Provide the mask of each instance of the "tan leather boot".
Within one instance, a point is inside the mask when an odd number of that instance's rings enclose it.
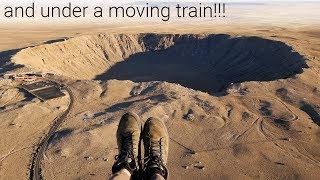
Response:
[[[148,179],[155,174],[159,174],[165,178],[166,180],[168,177],[168,171],[166,165],[168,157],[169,143],[169,137],[166,126],[165,125],[162,121],[156,118],[149,118],[146,122],[143,130],[142,137],[144,145],[145,152],[144,157],[145,155],[144,164],[144,170],[143,175],[145,179]]]
[[[141,130],[141,124],[140,119],[137,114],[131,112],[123,115],[119,123],[116,138],[117,136],[118,152],[119,153],[116,157],[116,161],[113,166],[112,168],[112,172],[115,173],[119,171],[124,168],[126,169],[132,174],[137,170],[138,166],[139,147]]]

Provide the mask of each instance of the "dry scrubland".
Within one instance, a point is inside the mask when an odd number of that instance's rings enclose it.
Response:
[[[1,64],[4,69],[13,72],[44,71],[52,71],[58,74],[56,78],[68,85],[73,93],[75,101],[70,113],[51,141],[42,162],[42,174],[47,179],[102,179],[109,176],[116,152],[115,133],[119,119],[124,112],[131,110],[136,112],[145,120],[151,116],[156,116],[164,120],[168,128],[170,136],[170,147],[169,166],[171,179],[320,179],[320,130],[320,79],[319,74],[320,30],[314,28],[246,27],[215,28],[205,25],[200,29],[189,26],[182,28],[178,26],[164,27],[123,27],[69,30],[44,31],[38,30],[25,30],[19,33],[6,30],[0,31]],[[34,147],[44,135],[55,118],[67,108],[69,101],[69,96],[44,102],[38,100],[18,88],[19,83],[11,80],[0,80],[0,131],[2,135],[0,149],[0,179],[25,179],[29,177],[29,165]]]

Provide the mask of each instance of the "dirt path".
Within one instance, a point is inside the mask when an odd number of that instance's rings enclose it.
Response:
[[[56,131],[64,121],[67,116],[72,108],[73,107],[74,99],[73,94],[69,87],[66,86],[58,82],[52,81],[62,87],[63,85],[63,89],[67,91],[69,95],[70,99],[70,102],[68,107],[66,111],[59,117],[57,117],[53,124],[50,128],[49,131],[39,144],[33,155],[30,171],[30,178],[28,179],[37,179],[35,180],[45,179],[42,177],[41,170],[41,161],[49,143],[50,138],[53,136]]]

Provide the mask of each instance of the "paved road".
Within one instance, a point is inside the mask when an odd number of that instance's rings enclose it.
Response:
[[[60,116],[55,119],[54,124],[50,127],[49,131],[39,144],[33,156],[33,157],[30,170],[30,180],[38,180],[43,179],[41,172],[41,162],[48,145],[50,137],[51,138],[52,137],[59,127],[64,121],[66,117],[69,113],[73,106],[74,101],[74,97],[72,91],[66,86],[58,82],[54,81],[52,81],[61,87],[68,92],[70,98],[70,102],[68,107],[64,113]]]

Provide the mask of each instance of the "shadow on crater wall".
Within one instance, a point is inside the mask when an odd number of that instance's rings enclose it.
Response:
[[[196,38],[189,35],[182,35],[177,38],[173,36],[174,40],[171,46],[167,48],[159,46],[158,51],[148,47],[154,46],[164,35],[148,35],[143,38],[143,42],[148,51],[133,55],[121,62],[116,64],[104,73],[96,77],[97,80],[108,80],[112,79],[125,80],[131,80],[135,82],[160,81],[164,81],[181,84],[186,87],[210,93],[221,92],[232,83],[236,83],[248,81],[270,81],[280,79],[288,78],[303,72],[303,68],[307,67],[304,57],[298,53],[293,51],[291,47],[282,42],[264,39],[257,37],[237,37],[233,38],[228,35],[211,35],[202,39]]]
[[[7,73],[5,72],[10,71],[24,67],[23,65],[15,64],[11,62],[10,63],[10,58],[15,54],[21,50],[22,49],[15,49],[11,50],[5,51],[0,52],[0,74]]]

